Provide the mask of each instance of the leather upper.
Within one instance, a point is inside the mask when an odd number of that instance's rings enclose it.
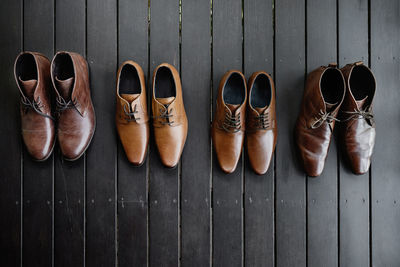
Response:
[[[318,176],[322,173],[327,155],[337,115],[345,94],[345,83],[340,70],[336,68],[336,65],[331,65],[326,67],[322,66],[314,70],[308,75],[303,96],[300,113],[296,122],[295,131],[295,139],[301,162],[307,175],[313,177]],[[324,75],[328,75],[328,70],[336,79],[328,80],[328,84],[331,86],[330,91],[337,96],[336,101],[338,102],[328,104],[323,95],[321,85],[321,81]]]
[[[20,113],[21,117],[21,126],[23,141],[30,155],[36,160],[41,161],[45,160],[50,156],[54,146],[55,140],[55,130],[54,119],[52,116],[50,92],[51,88],[50,73],[50,62],[44,55],[34,52],[22,52],[16,59],[14,67],[14,74],[17,85],[21,95]]]
[[[186,140],[188,128],[188,122],[183,102],[181,81],[177,70],[172,65],[165,63],[163,63],[154,70],[152,84],[152,110],[154,133],[155,141],[162,163],[167,167],[173,168],[177,165],[180,159]],[[160,69],[168,73],[173,81],[174,92],[175,90],[174,96],[162,97],[157,97],[158,92],[162,90],[161,86],[158,89],[158,81],[162,81],[163,77],[158,73]]]
[[[346,81],[346,95],[341,108],[340,115],[341,123],[340,132],[341,142],[343,146],[343,150],[349,162],[353,172],[356,174],[362,174],[368,172],[375,141],[376,132],[374,123],[372,107],[376,86],[375,78],[370,69],[361,62],[347,65],[341,69]]]
[[[245,118],[246,114],[247,92],[246,80],[243,74],[240,71],[232,70],[225,73],[220,82],[218,92],[215,112],[211,130],[212,134],[213,146],[221,169],[226,173],[230,173],[234,172],[241,154],[245,133]],[[242,103],[233,107],[231,104],[230,108],[225,102],[223,95],[228,80],[232,78],[233,74],[239,75],[242,79],[242,90],[244,90],[244,98]]]
[[[147,152],[149,137],[149,118],[147,110],[147,102],[144,73],[141,67],[136,63],[132,61],[125,61],[120,67],[117,74],[116,97],[116,125],[119,136],[127,157],[132,164],[139,166],[144,162]],[[126,76],[121,74],[124,67],[126,71],[130,71],[139,78],[139,83],[140,91],[137,95],[133,92],[122,94],[120,87]],[[133,68],[126,68],[127,66],[132,66]]]
[[[255,172],[260,175],[266,173],[269,167],[276,144],[277,140],[277,130],[275,104],[275,88],[271,77],[266,73],[261,71],[253,73],[248,82],[248,96],[249,100],[248,102],[246,124],[246,140],[247,152],[250,164]],[[254,82],[264,76],[267,78],[268,84],[259,89],[270,91],[270,103],[265,102],[265,107],[253,107],[252,90],[254,90]]]
[[[69,52],[58,52],[53,59],[51,66],[51,76],[55,92],[57,105],[58,123],[58,139],[61,151],[65,159],[70,160],[76,160],[84,153],[89,145],[94,133],[95,127],[95,113],[91,98],[90,91],[88,68],[86,60],[80,54]]]

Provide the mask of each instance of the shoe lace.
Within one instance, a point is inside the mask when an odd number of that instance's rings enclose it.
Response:
[[[134,108],[133,112],[129,106],[127,111],[127,105],[125,105],[123,106],[124,112],[126,116],[125,118],[127,122],[132,122],[132,121],[136,122],[141,119],[140,118],[136,118],[135,115],[136,114],[138,113],[137,109],[137,105],[135,103]]]
[[[172,124],[175,122],[170,120],[173,116],[173,114],[171,114],[174,108],[168,109],[169,105],[165,105],[164,107],[159,109],[160,115],[158,116],[153,117],[153,118],[158,119],[163,119],[159,122],[163,125],[167,125],[172,126]]]
[[[59,115],[64,111],[67,109],[76,109],[81,116],[83,116],[82,115],[77,108],[79,105],[79,104],[76,98],[72,100],[67,101],[63,98],[59,96],[59,97],[56,98],[56,106],[57,112]]]
[[[347,118],[341,121],[346,121],[359,119],[363,119],[368,120],[372,122],[374,122],[374,116],[371,111],[367,110],[362,110],[354,109],[354,111],[344,111],[344,113],[351,115]]]
[[[219,127],[221,128],[228,132],[236,133],[236,132],[240,131],[241,127],[241,118],[240,113],[236,115],[232,115],[227,112],[226,111],[224,120],[221,126]]]
[[[269,113],[262,113],[264,114],[260,114],[256,116],[255,117],[256,122],[256,126],[258,129],[262,129],[264,130],[269,128],[270,126],[270,124]]]
[[[21,103],[22,103],[24,107],[24,111],[25,115],[27,113],[29,109],[33,109],[36,112],[42,116],[46,117],[52,120],[54,120],[55,119],[51,116],[42,112],[41,109],[43,106],[43,105],[40,100],[40,97],[37,98],[37,100],[29,100],[29,99],[25,97],[26,98],[21,98]]]
[[[311,126],[312,129],[315,129],[320,127],[325,121],[329,124],[333,122],[334,121],[341,121],[339,120],[333,116],[330,112],[325,112],[327,111],[320,110],[318,114],[319,116],[319,118],[315,117],[315,121],[314,122]]]

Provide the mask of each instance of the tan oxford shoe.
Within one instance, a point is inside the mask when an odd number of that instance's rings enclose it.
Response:
[[[182,95],[182,87],[178,71],[171,65],[166,63],[165,63],[163,63],[154,70],[152,85],[152,108],[153,122],[155,142],[162,162],[166,167],[173,168],[178,164],[185,144],[188,128],[188,122],[184,106]]]
[[[147,152],[149,137],[149,127],[148,122],[149,118],[147,110],[147,102],[144,73],[141,67],[136,63],[132,61],[125,61],[120,67],[117,74],[116,107],[116,125],[118,134],[128,159],[134,165],[139,166],[144,163]]]
[[[226,173],[231,173],[235,171],[238,161],[240,157],[244,141],[245,121],[247,94],[246,80],[243,74],[239,71],[235,70],[230,70],[222,78],[219,85],[215,112],[211,130],[214,149],[221,169]]]

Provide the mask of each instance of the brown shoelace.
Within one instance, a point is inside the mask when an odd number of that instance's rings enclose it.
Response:
[[[79,105],[78,101],[76,99],[67,101],[63,98],[59,96],[59,97],[56,98],[57,113],[60,115],[61,113],[67,109],[73,109],[77,110],[78,113],[82,116],[82,115],[77,108]]]
[[[269,128],[270,126],[269,113],[265,113],[255,116],[256,123],[256,127],[261,130],[264,130]]]
[[[312,129],[315,129],[320,127],[325,121],[329,124],[333,122],[334,121],[339,121],[338,119],[333,116],[332,115],[330,112],[325,112],[327,111],[319,110],[321,111],[317,114],[320,116],[319,118],[315,117],[315,121],[311,126]]]
[[[240,118],[241,118],[240,113],[237,115],[232,115],[227,112],[226,111],[224,121],[222,124],[221,128],[228,132],[236,133],[236,132],[240,131],[241,127],[241,123]]]

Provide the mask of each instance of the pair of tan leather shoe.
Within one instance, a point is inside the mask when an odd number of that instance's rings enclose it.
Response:
[[[167,167],[174,168],[178,163],[186,141],[188,127],[188,123],[182,97],[182,87],[178,71],[170,64],[165,63],[160,65],[154,70],[152,84],[152,104],[153,124],[155,141],[162,163]],[[116,112],[116,125],[118,133],[128,159],[133,164],[139,166],[144,163],[148,148],[149,136],[149,117],[147,109],[146,84],[143,70],[138,64],[132,61],[125,61],[119,68],[117,76],[117,86],[116,95],[117,99]]]
[[[375,125],[372,110],[372,103],[374,98],[376,86],[375,78],[370,69],[361,62],[357,62],[338,69],[335,63],[325,66],[321,66],[308,75],[300,113],[295,128],[295,139],[302,164],[307,175],[314,177],[318,176],[322,173],[336,121],[340,122],[339,135],[341,146],[353,172],[357,174],[366,173],[369,169],[371,157],[375,141]]]
[[[226,73],[220,81],[216,104],[216,108],[212,125],[212,134],[213,144],[221,169],[227,173],[231,173],[235,170],[242,151],[243,144],[246,132],[246,146],[250,163],[255,173],[262,175],[268,170],[276,144],[277,136],[275,105],[275,90],[272,78],[266,73],[261,71],[253,73],[249,80],[247,91],[246,79],[240,71],[232,70]]]
[[[54,57],[51,63],[44,55],[36,52],[22,52],[16,59],[14,67],[14,75],[21,97],[20,109],[22,134],[23,140],[30,155],[37,161],[45,161],[51,154],[55,145],[56,134],[64,159],[72,161],[78,159],[86,150],[93,136],[95,128],[95,114],[90,94],[88,68],[86,60],[78,54],[69,52],[58,52]]]

